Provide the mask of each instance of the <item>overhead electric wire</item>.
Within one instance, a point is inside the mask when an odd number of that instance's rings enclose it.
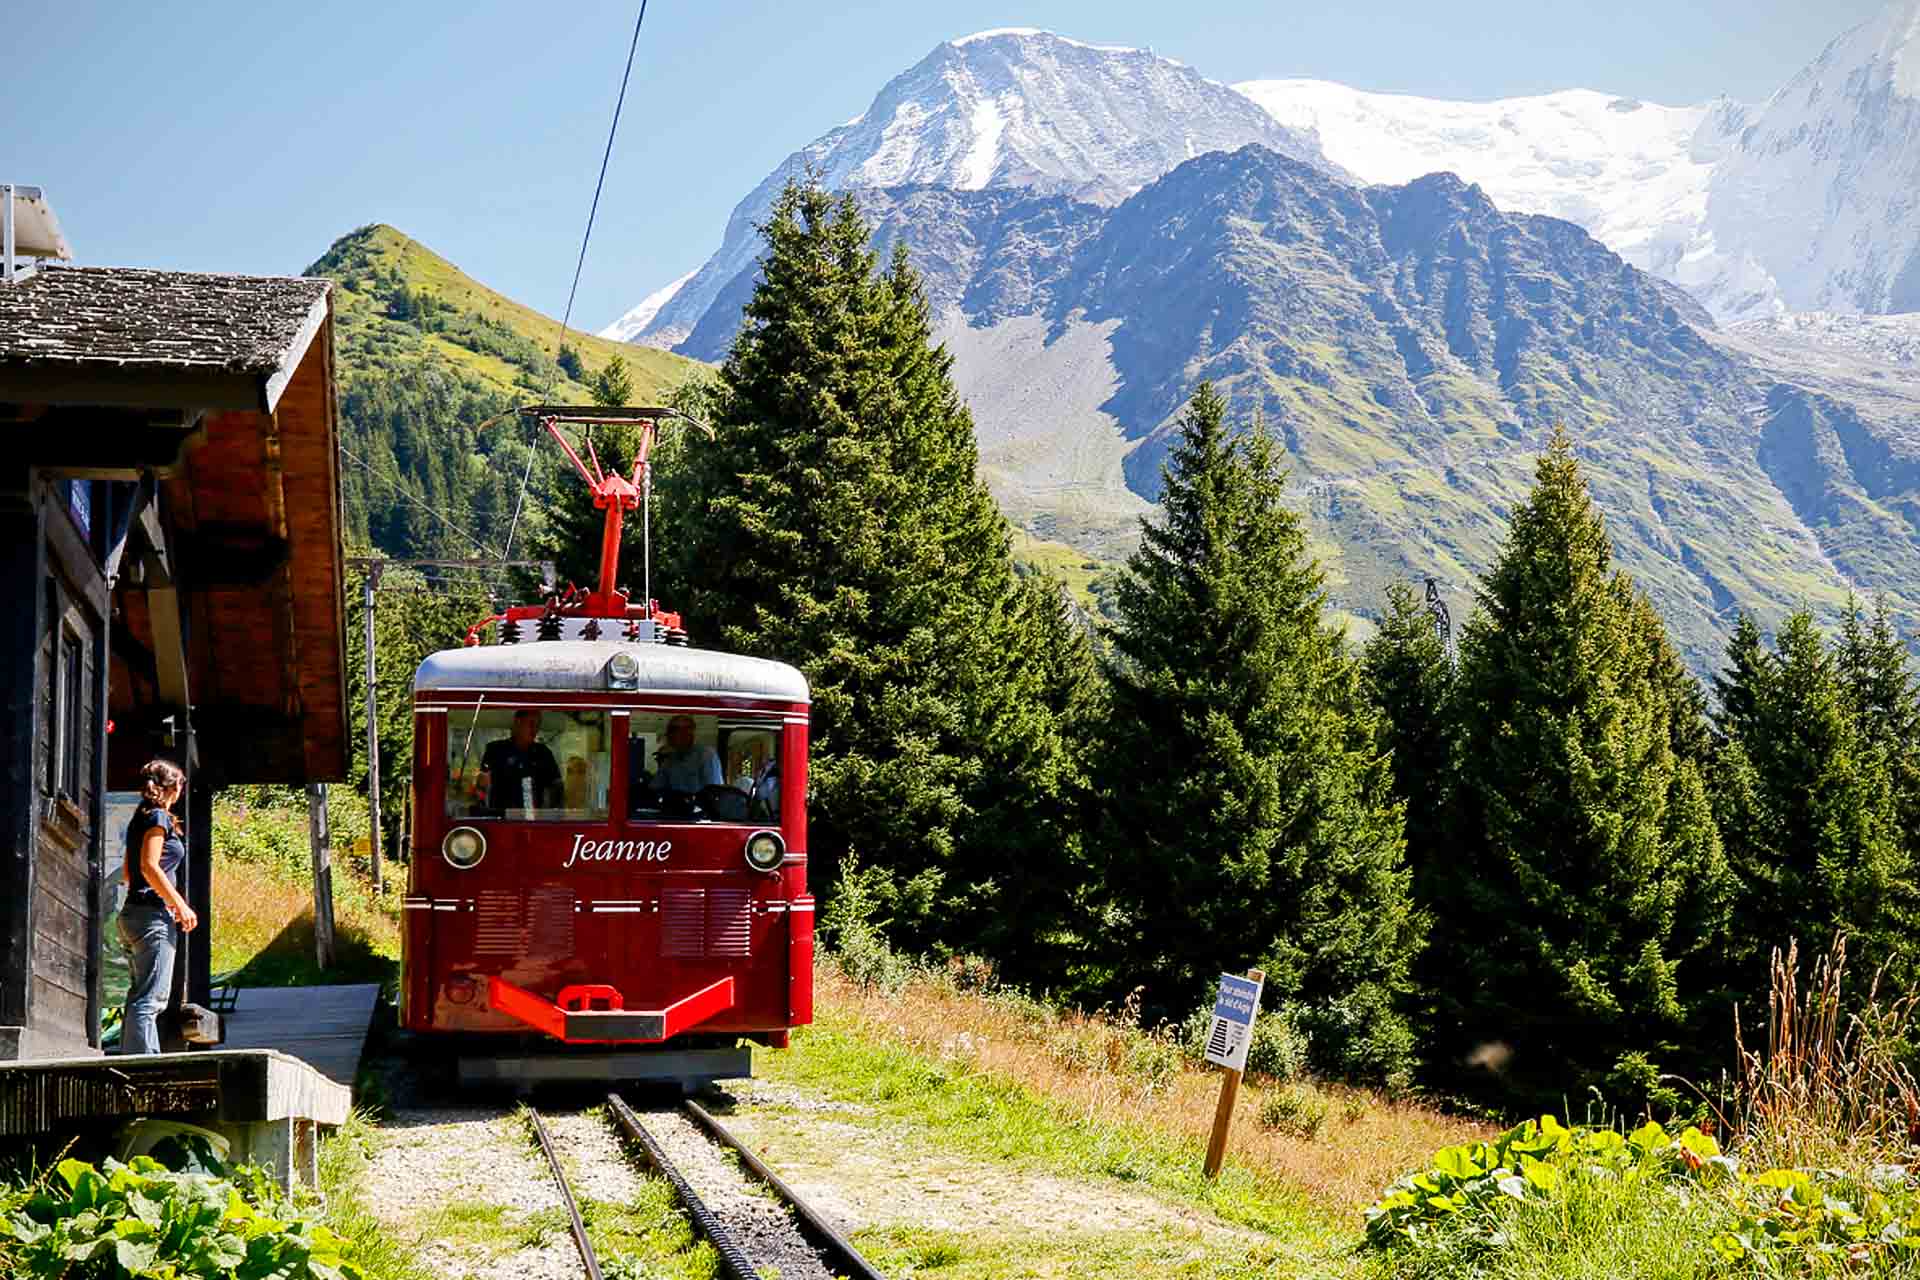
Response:
[[[563,347],[597,212],[623,107],[639,38],[647,7],[647,0],[641,0],[617,99],[567,302],[560,325],[558,346]],[[526,494],[535,452],[530,450],[501,559],[509,559]],[[559,373],[557,348],[555,369],[541,398],[545,401]]]
[[[494,550],[481,541],[474,535],[456,524],[433,507],[410,494],[403,485],[382,475],[366,460],[354,453],[343,442],[337,446],[342,454],[360,466],[373,479],[379,481],[410,503],[431,515],[447,527],[473,543],[481,551],[489,555],[496,554]]]

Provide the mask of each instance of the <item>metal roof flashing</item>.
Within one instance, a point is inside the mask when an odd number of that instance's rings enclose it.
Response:
[[[554,640],[445,650],[430,656],[418,667],[413,684],[416,696],[469,691],[610,692],[606,666],[615,653],[631,654],[640,665],[635,686],[621,693],[701,694],[808,703],[810,696],[805,677],[794,667],[769,660],[703,649],[618,641]]]

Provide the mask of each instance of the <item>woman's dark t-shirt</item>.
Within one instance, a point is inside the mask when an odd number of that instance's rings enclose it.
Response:
[[[143,806],[137,809],[127,828],[125,847],[130,888],[126,904],[159,907],[165,905],[158,893],[148,884],[140,865],[140,850],[147,832],[158,826],[164,833],[160,862],[162,871],[177,889],[179,885],[178,869],[185,859],[186,849],[177,820],[167,810]]]

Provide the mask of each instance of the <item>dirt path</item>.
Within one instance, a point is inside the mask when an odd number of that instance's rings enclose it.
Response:
[[[1254,1236],[1186,1206],[1112,1184],[1051,1176],[928,1146],[907,1126],[890,1125],[868,1109],[851,1103],[827,1101],[785,1085],[745,1084],[724,1121],[811,1204],[845,1232],[899,1227],[986,1234],[1102,1234],[1143,1231],[1198,1243],[1252,1240]]]

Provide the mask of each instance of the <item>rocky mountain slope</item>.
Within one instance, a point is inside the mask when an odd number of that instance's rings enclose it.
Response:
[[[1193,155],[1257,143],[1332,171],[1310,135],[1284,126],[1243,96],[1180,64],[1143,50],[1090,45],[1031,28],[982,32],[943,44],[882,89],[866,112],[791,155],[732,211],[718,252],[691,277],[650,297],[601,333],[609,338],[713,354],[713,348],[685,341],[721,291],[758,254],[758,225],[786,180],[811,168],[831,190],[926,183],[957,190],[1010,189],[1063,194],[1094,203],[1113,204]]]
[[[1295,79],[1244,82],[1235,86],[1284,123],[1316,134],[1329,156],[1367,183],[1399,184],[1433,172],[1451,172],[1480,187],[1503,210],[1554,216],[1577,223],[1634,265],[1685,286],[1714,313],[1730,317],[1769,313],[1781,305],[1775,280],[1755,263],[1714,251],[1704,228],[1714,172],[1738,141],[1751,109],[1726,99],[1698,106],[1663,106],[1585,89],[1479,103],[1360,91],[1330,82]]]
[[[1736,606],[1773,618],[1801,603],[1836,610],[1849,585],[1890,591],[1903,611],[1920,606],[1920,403],[1894,378],[1867,411],[1839,353],[1810,362],[1801,337],[1763,328],[1724,338],[1683,290],[1637,270],[1568,221],[1502,213],[1482,192],[1447,174],[1363,189],[1258,146],[1197,157],[1113,208],[1056,195],[918,186],[862,193],[883,246],[903,237],[925,278],[979,430],[983,468],[1010,515],[1028,527],[1106,555],[1121,550],[1156,488],[1170,425],[1199,377],[1223,383],[1243,421],[1258,413],[1281,437],[1295,466],[1296,491],[1332,569],[1335,604],[1362,615],[1376,611],[1387,578],[1435,574],[1462,588],[1493,558],[1508,509],[1530,483],[1532,460],[1555,422],[1575,432],[1625,563],[1654,597],[1695,665],[1712,667]],[[749,266],[723,291],[689,345],[720,341],[755,279]]]

